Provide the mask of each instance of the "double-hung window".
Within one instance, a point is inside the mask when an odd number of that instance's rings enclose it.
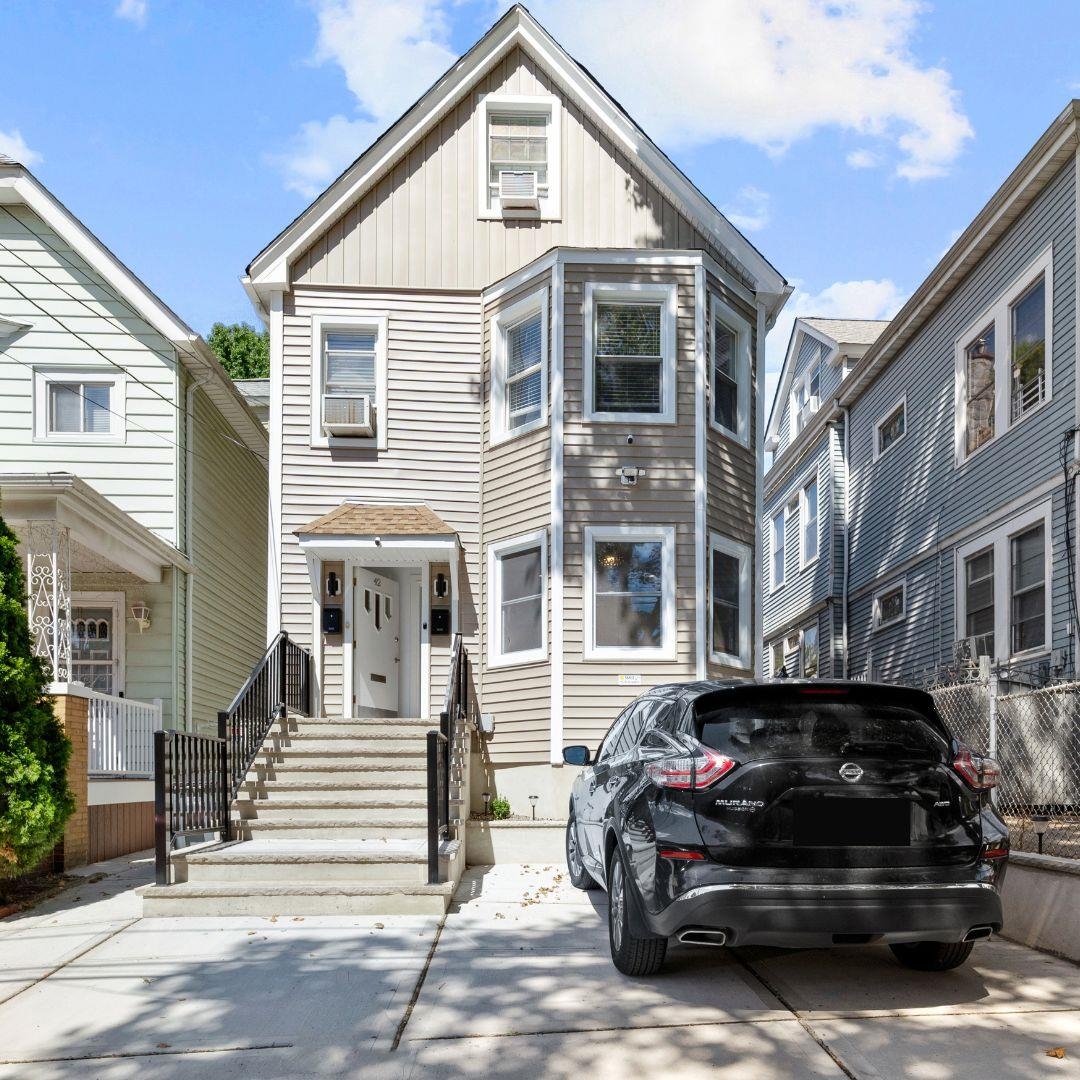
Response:
[[[800,673],[802,678],[817,678],[819,674],[819,645],[818,628],[815,624],[803,628],[800,637]]]
[[[497,443],[543,426],[547,419],[547,290],[544,289],[497,314],[492,321],[492,442]]]
[[[479,141],[480,202],[479,213],[482,218],[527,217],[553,219],[559,216],[561,138],[560,133],[561,108],[553,96],[488,94],[480,102],[479,129],[484,135]]]
[[[779,676],[781,672],[785,670],[786,657],[785,653],[784,638],[772,643],[771,650],[771,676],[775,678]]]
[[[585,291],[585,419],[593,421],[674,423],[676,418],[676,368],[675,341],[676,285],[650,284],[610,285],[589,282]]]
[[[713,533],[710,537],[710,583],[709,590],[710,612],[710,651],[712,662],[747,669],[750,665],[751,579],[752,556],[748,546]]]
[[[875,460],[883,454],[900,440],[906,432],[906,398],[903,398],[890,409],[875,424],[873,456]]]
[[[711,298],[711,397],[710,424],[716,429],[746,445],[749,437],[750,389],[750,324],[714,294]]]
[[[1050,398],[1052,377],[1052,334],[1053,267],[1052,248],[1047,248],[1000,296],[998,300],[956,339],[956,456],[958,465]]]
[[[903,621],[906,616],[906,581],[900,581],[875,592],[873,599],[873,624],[875,630],[884,629],[896,623]]]
[[[547,590],[546,533],[541,530],[528,535],[491,544],[488,549],[488,653],[490,666],[500,666],[544,660],[546,656],[546,594]]]
[[[584,531],[586,659],[630,658],[649,659],[675,659],[675,529],[670,526],[619,526],[615,527],[586,527]]]
[[[771,555],[771,586],[774,591],[785,583],[785,553],[786,547],[785,520],[786,516],[785,510],[781,508],[773,517],[771,521],[770,539]]]
[[[816,476],[803,486],[800,495],[801,555],[801,566],[805,567],[817,559],[819,551],[819,494],[818,481]]]
[[[1045,504],[958,548],[957,554],[957,638],[973,638],[973,654],[1004,662],[1019,656],[1036,655],[1050,648],[1049,605],[1050,573],[1050,507]]]
[[[39,370],[35,370],[35,439],[71,442],[114,442],[122,440],[125,434],[124,376],[119,373],[71,369]]]
[[[336,317],[316,315],[312,317],[311,406],[311,446],[345,445],[374,446],[384,450],[387,445],[386,377],[387,317]]]

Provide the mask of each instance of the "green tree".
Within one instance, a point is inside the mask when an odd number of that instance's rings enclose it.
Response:
[[[66,771],[72,746],[58,721],[46,692],[49,680],[44,663],[33,655],[25,603],[26,588],[14,534],[0,517],[0,880],[34,869],[62,837],[64,825],[75,809],[75,800],[68,787]]]
[[[225,324],[218,321],[212,326],[208,340],[208,344],[232,379],[256,379],[269,377],[269,335],[267,331],[259,331],[248,323]]]

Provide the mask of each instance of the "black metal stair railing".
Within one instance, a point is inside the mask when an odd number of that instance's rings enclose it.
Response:
[[[218,713],[217,737],[173,730],[155,732],[155,847],[157,884],[169,883],[169,857],[178,835],[219,832],[224,840],[231,838],[230,806],[274,722],[291,712],[309,716],[312,709],[312,655],[290,639],[286,631],[278,633],[229,707]]]
[[[437,884],[441,881],[439,851],[441,840],[449,837],[450,818],[449,807],[452,756],[461,725],[468,715],[469,673],[470,662],[460,634],[454,636],[443,710],[440,715],[440,729],[428,731],[427,738],[428,841],[428,884]]]

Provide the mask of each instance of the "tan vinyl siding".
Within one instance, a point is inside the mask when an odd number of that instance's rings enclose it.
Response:
[[[237,444],[236,435],[201,389],[194,396],[194,430],[192,539],[196,566],[193,604],[192,721],[194,730],[216,730],[217,711],[227,708],[265,649],[266,574],[263,556],[267,531],[267,468],[247,449]]]
[[[300,289],[286,296],[283,321],[282,521],[274,523],[281,536],[283,626],[307,647],[312,643],[312,592],[306,562],[293,531],[350,499],[423,502],[458,532],[466,555],[458,576],[462,594],[461,628],[470,651],[475,651],[478,619],[473,593],[479,581],[478,522],[482,380],[480,299],[458,293]],[[312,319],[312,315],[387,316],[388,449],[384,451],[312,448],[310,435]],[[431,710],[437,715],[445,688],[449,639],[432,639]],[[324,694],[327,706],[341,701],[342,660],[338,644],[323,653]]]
[[[25,206],[0,206],[0,314],[33,328],[0,343],[0,472],[73,471],[140,523],[171,543],[178,541],[174,498],[179,415],[176,405],[176,364],[174,348],[130,309],[100,277],[39,218]],[[109,376],[121,374],[117,365],[132,373],[126,380],[126,408],[112,407],[128,417],[125,441],[93,444],[34,440],[34,367],[74,367]]]
[[[484,454],[482,478],[481,528],[483,539],[480,586],[481,655],[486,669],[488,605],[491,585],[487,575],[487,545],[542,529],[547,530],[547,625],[548,660],[484,670],[481,685],[483,709],[495,716],[495,735],[485,743],[491,761],[547,762],[550,749],[551,548],[550,523],[551,434],[550,419],[551,358],[553,345],[550,322],[551,304],[551,275],[545,272],[488,306],[484,313]],[[548,287],[548,353],[545,373],[548,389],[548,421],[542,428],[491,446],[492,320],[499,312]]]
[[[695,276],[693,268],[649,268],[575,265],[566,268],[565,305],[564,577],[565,741],[595,744],[623,706],[651,685],[692,677],[695,667],[695,532],[694,509],[695,463]],[[677,349],[677,424],[583,422],[583,364],[590,360],[582,357],[585,284],[591,281],[676,283],[678,287],[676,339]],[[670,661],[584,661],[584,527],[591,525],[631,525],[676,527],[676,625],[677,659]],[[636,488],[622,487],[617,472],[619,466],[640,465],[647,473]],[[619,673],[641,674],[641,686],[618,686]],[[627,433],[634,433],[634,445],[626,445]]]
[[[708,533],[717,533],[748,546],[751,553],[751,581],[756,580],[757,574],[753,563],[756,469],[753,435],[756,420],[757,382],[756,361],[757,355],[756,314],[754,308],[711,274],[707,274],[707,288],[747,320],[751,330],[750,446],[744,447],[708,425],[706,441],[706,523]],[[706,652],[708,677],[745,676],[748,670],[713,664]],[[753,660],[753,609],[743,614],[751,628],[751,665]],[[755,602],[755,589],[751,587],[751,604]],[[706,565],[707,581],[712,566]],[[708,326],[707,337],[711,339],[712,328]],[[706,597],[711,595],[707,584]]]
[[[445,117],[294,262],[293,281],[305,284],[355,284],[419,288],[481,289],[555,246],[702,249],[721,262],[727,261],[575,103],[566,98],[526,52],[516,47],[461,97]],[[484,134],[475,130],[478,101],[486,93],[553,95],[561,99],[561,220],[480,220],[477,140]]]

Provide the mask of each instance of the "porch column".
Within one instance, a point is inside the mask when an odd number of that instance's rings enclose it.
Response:
[[[27,559],[28,615],[33,651],[50,665],[54,683],[67,683],[70,678],[70,607],[71,585],[69,529],[54,520],[28,522],[26,536]]]

